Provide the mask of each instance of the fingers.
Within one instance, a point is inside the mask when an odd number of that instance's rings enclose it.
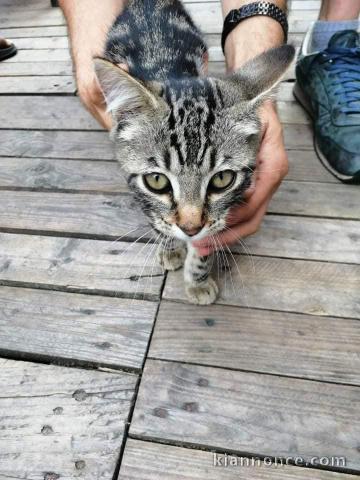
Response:
[[[110,114],[106,112],[106,105],[104,97],[97,79],[93,71],[87,73],[85,82],[82,78],[78,78],[77,82],[78,86],[78,92],[81,99],[85,106],[101,125],[108,130],[110,130],[112,126],[112,118]]]
[[[194,241],[193,244],[197,249],[200,256],[205,256],[210,254],[216,249],[214,245],[231,245],[236,244],[239,240],[255,233],[259,230],[262,221],[267,209],[269,201],[266,201],[258,210],[254,216],[249,221],[241,223],[226,230],[214,236],[215,240],[208,238],[198,241]]]

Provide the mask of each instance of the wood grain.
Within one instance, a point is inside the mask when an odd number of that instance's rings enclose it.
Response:
[[[126,368],[141,369],[157,308],[157,304],[152,302],[66,293],[60,292],[35,290],[0,286],[0,353],[40,361],[49,360],[74,365],[87,363],[115,368]]]
[[[152,255],[155,250],[155,246],[151,246],[135,244],[107,242],[56,237],[44,237],[32,235],[0,234],[0,245],[2,254],[0,270],[0,283],[83,293],[95,293],[116,296],[156,300],[159,296],[163,278],[162,270]]]
[[[149,229],[148,222],[140,210],[132,195],[123,193],[115,195],[76,193],[67,193],[16,191],[8,191],[2,190],[0,194],[0,203],[3,207],[0,211],[0,225],[2,229],[28,230],[38,232],[55,232],[76,235],[90,235],[106,238],[124,236],[134,239]],[[130,236],[127,234],[135,228],[139,229]]]
[[[268,215],[264,218],[259,232],[232,246],[232,250],[246,255],[250,254],[316,260],[350,263],[360,263],[360,252],[358,247],[360,238],[360,221],[346,221],[331,219],[322,219],[314,218]]]
[[[220,296],[217,302],[221,304],[310,314],[315,315],[346,317],[360,319],[359,291],[360,285],[360,266],[343,264],[274,258],[237,256],[234,261],[230,257],[231,275],[222,273],[218,278],[220,287]],[[181,272],[171,272],[167,277],[163,297],[166,299],[186,301],[184,287],[180,279]],[[214,276],[218,277],[215,267]]]
[[[358,187],[354,185],[332,184],[309,182],[296,182],[287,181],[283,182],[271,201],[268,212],[284,213],[295,215],[299,215],[318,216],[331,218],[360,219],[360,211],[359,207],[360,193]]]
[[[0,157],[0,187],[5,188],[49,189],[54,190],[118,192],[127,190],[127,183],[117,162],[85,160],[67,161],[56,159],[48,159],[5,157]]]
[[[360,385],[360,322],[356,320],[349,320],[342,318],[320,317],[235,307],[215,306],[202,307],[163,301],[160,307],[152,340],[149,356],[158,359],[192,363],[273,374]],[[176,309],[176,317],[172,314]]]
[[[0,123],[10,129],[44,129],[48,130],[53,129],[74,130],[103,130],[92,116],[84,108],[77,97],[37,96],[0,96]],[[18,114],[21,110],[21,115]]]
[[[44,37],[48,37],[50,38],[60,36],[67,36],[67,30],[66,26],[30,27],[23,27],[19,26],[19,28],[2,28],[2,35],[6,38],[11,40],[21,38],[30,38],[31,43],[33,38]],[[20,0],[21,4],[24,5],[24,0]]]
[[[125,451],[118,480],[151,480],[163,478],[167,480],[201,480],[205,478],[209,480],[251,480],[255,479],[261,480],[353,480],[354,476],[350,475],[306,468],[299,468],[290,466],[278,467],[272,467],[264,466],[263,462],[254,459],[254,467],[250,458],[232,456],[228,457],[229,466],[225,467],[225,457],[211,452],[189,449],[143,441],[128,439],[126,443]],[[219,456],[222,460],[222,466],[214,466]],[[236,466],[230,466],[230,461],[238,462]]]
[[[27,76],[15,77],[11,76],[9,77],[0,77],[0,94],[17,94],[21,95],[30,94],[75,94],[76,87],[75,86],[75,82],[72,76],[43,76],[39,77]]]
[[[166,443],[178,442],[198,446],[205,446],[242,454],[246,452],[257,455],[272,456],[300,456],[308,460],[314,456],[346,456],[346,467],[360,471],[358,440],[360,432],[360,422],[358,414],[360,399],[358,387],[330,384],[268,375],[247,373],[207,367],[149,360],[145,368],[129,434],[144,439],[156,439]]]
[[[91,370],[83,370],[0,359],[0,383],[2,390],[0,397],[0,475],[2,479],[27,478],[37,480],[54,480],[60,478],[66,480],[81,478],[92,480],[111,480],[115,470],[125,426],[134,393],[137,376],[126,373],[108,373]]]
[[[16,63],[2,62],[0,65],[0,75],[3,76],[13,77],[20,76],[32,76],[36,77],[43,76],[71,76],[73,71],[71,60],[66,61],[36,62],[20,62]]]
[[[113,145],[110,143],[108,132],[54,131],[24,130],[2,130],[0,133],[1,137],[0,146],[0,155],[5,156],[23,157],[48,158],[83,159],[114,160],[115,158]]]

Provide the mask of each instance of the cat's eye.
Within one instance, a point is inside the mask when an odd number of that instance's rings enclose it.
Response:
[[[218,192],[226,189],[230,187],[233,183],[236,175],[234,171],[230,170],[225,170],[220,172],[219,172],[212,177],[209,183],[209,188],[213,191]]]
[[[171,185],[170,181],[164,174],[158,173],[154,173],[148,174],[143,177],[145,185],[147,186],[149,190],[155,193],[165,193],[171,190]]]

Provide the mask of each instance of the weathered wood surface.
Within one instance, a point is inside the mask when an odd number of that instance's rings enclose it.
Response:
[[[19,37],[20,38],[15,38],[12,35],[12,40],[16,45],[19,50],[32,50],[55,49],[69,49],[69,41],[65,31],[64,36],[43,36],[37,37],[34,35],[31,39]]]
[[[0,220],[1,228],[12,229],[23,229],[35,231],[60,232],[66,232],[74,234],[91,234],[106,237],[125,235],[131,229],[139,227],[142,232],[148,223],[131,194],[116,194],[58,193],[24,191],[12,191],[0,190],[0,202],[3,208],[0,212]],[[319,184],[318,191],[313,196],[313,203],[305,197],[307,183],[288,186],[285,181],[269,207],[271,213],[326,216],[331,217],[355,218],[359,214],[355,204],[356,198],[352,199],[350,192],[346,195],[348,186],[336,185],[339,189],[332,193],[332,198],[328,201],[327,194],[331,194],[330,189],[321,192],[320,186],[325,184]],[[308,210],[298,202],[300,197],[308,206]],[[345,203],[349,199],[347,212]],[[292,193],[295,188],[298,193]],[[337,197],[340,203],[336,204]]]
[[[163,279],[163,273],[161,267],[154,261],[155,245],[121,243],[55,237],[44,237],[32,235],[27,236],[1,233],[0,238],[1,262],[0,267],[0,283],[85,293],[96,293],[105,295],[122,296],[133,298],[158,299]]]
[[[0,397],[0,478],[45,480],[85,478],[91,480],[111,480],[113,476],[120,451],[121,443],[136,385],[136,376],[128,373],[109,373],[52,366],[0,359],[0,383],[2,387]]]
[[[0,94],[16,94],[20,95],[33,94],[75,94],[76,87],[75,86],[75,82],[72,76],[43,76],[39,77],[27,76],[16,77],[10,76],[8,77],[0,77]]]
[[[306,468],[298,468],[290,466],[282,466],[272,467],[266,466],[260,461],[254,460],[255,466],[252,466],[251,460],[243,457],[228,456],[228,466],[213,466],[220,457],[223,465],[225,461],[224,456],[208,452],[143,441],[128,439],[126,445],[118,480],[153,480],[157,479],[176,480],[219,480],[251,480],[255,479],[260,480],[354,480],[354,476],[341,473],[337,473]],[[231,458],[238,462],[238,466],[230,466]]]
[[[92,116],[85,109],[81,104],[79,98],[70,96],[69,97],[53,96],[0,96],[0,119],[1,125],[6,125],[6,129],[52,129],[75,130],[103,130]],[[18,114],[21,110],[21,115]]]
[[[131,435],[147,439],[156,439],[170,443],[177,442],[232,451],[241,454],[247,452],[258,455],[271,456],[301,456],[308,460],[314,456],[346,456],[346,467],[360,471],[358,440],[360,432],[360,422],[359,418],[360,398],[358,387],[332,384],[260,374],[247,373],[207,367],[149,360],[145,367],[130,430]]]
[[[1,138],[0,147],[0,156],[12,156],[58,158],[88,159],[111,160],[115,158],[112,145],[106,132],[69,131],[39,130],[20,130],[13,129],[0,131]],[[314,165],[319,163],[313,150],[313,143],[312,132],[309,126],[305,125],[287,125],[284,131],[286,145],[289,150],[295,150],[290,156],[290,162],[301,162],[301,157],[297,161],[297,154],[303,150],[310,152]],[[300,176],[292,179],[305,180],[310,178],[306,176],[304,177]],[[306,168],[306,175],[311,174],[311,167],[308,171]],[[326,178],[327,172],[324,168],[324,178]],[[298,165],[297,170],[304,171]],[[321,171],[317,174],[321,177]]]
[[[2,62],[0,65],[0,77],[5,77],[28,76],[34,76],[37,80],[39,76],[71,76],[73,70],[71,60],[66,61],[36,62],[20,62],[16,63]]]
[[[158,359],[200,364],[235,369],[314,379],[319,380],[360,385],[360,321],[341,318],[320,317],[271,311],[253,310],[245,308],[219,306],[199,307],[165,301],[161,303],[151,344],[149,356]]]
[[[8,28],[2,28],[2,35],[6,38],[12,40],[20,38],[30,38],[30,39],[42,37],[48,37],[50,38],[59,36],[61,37],[67,35],[67,30],[66,26],[56,26],[24,27],[20,27]],[[24,0],[20,0],[23,7]]]
[[[360,251],[359,247],[360,235],[360,222],[354,221],[345,221],[333,219],[324,219],[314,218],[267,215],[264,219],[259,232],[232,246],[232,250],[239,253],[292,258],[350,263],[360,263]]]
[[[3,122],[7,119],[6,123],[2,123],[6,128],[19,129],[29,128],[33,129],[94,130],[101,130],[99,125],[84,108],[77,97],[70,97],[64,98],[60,97],[38,96],[21,96],[17,97],[3,95],[0,99],[0,120]],[[308,123],[304,116],[306,115],[301,107],[293,101],[288,102],[278,101],[280,119],[281,118],[285,123],[298,124]],[[21,79],[17,80],[20,92]],[[35,109],[39,113],[35,117],[33,113]],[[20,107],[22,112],[21,116],[18,115]],[[281,89],[278,94],[281,95]]]
[[[127,189],[126,181],[118,163],[114,162],[93,161],[83,160],[70,161],[55,159],[42,159],[7,157],[0,157],[0,188],[18,188],[87,191],[119,192]]]
[[[286,178],[288,180],[296,180],[325,183],[339,183],[339,181],[326,169],[324,167],[317,157],[316,153],[314,151],[304,150],[294,150],[288,149],[289,168],[289,172]],[[285,132],[287,131],[288,127],[286,127]]]
[[[3,207],[0,211],[0,224],[2,229],[28,230],[38,232],[55,232],[73,235],[92,235],[104,238],[117,237],[121,236],[134,239],[149,230],[148,222],[130,194],[119,194],[115,195],[76,193],[64,193],[21,191],[11,191],[1,190],[0,195],[0,203]]]
[[[237,256],[229,260],[231,267],[231,275],[223,273],[219,276],[220,296],[217,302],[221,304],[310,314],[316,315],[360,318],[359,290],[360,286],[360,266],[343,264],[274,258]],[[186,301],[185,291],[181,278],[181,272],[171,272],[167,278],[162,298]],[[215,278],[217,272],[214,267]]]
[[[278,213],[280,212],[295,215],[302,215],[354,219],[360,219],[360,207],[359,209],[360,193],[358,187],[353,185],[317,183],[313,182],[300,182],[302,183],[284,181],[274,196],[269,207],[269,212]]]
[[[42,158],[86,159],[111,160],[115,158],[113,147],[109,139],[108,132],[57,131],[31,130],[12,130],[1,130],[0,153],[1,156],[29,157]]]
[[[157,303],[116,298],[106,298],[95,296],[0,286],[0,355],[3,354],[40,361],[47,360],[76,365],[87,363],[118,368],[122,367],[140,369],[142,365],[157,308]]]

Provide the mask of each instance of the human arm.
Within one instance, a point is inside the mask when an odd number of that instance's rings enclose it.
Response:
[[[253,234],[258,230],[272,196],[287,173],[288,169],[288,162],[283,140],[281,125],[273,102],[267,101],[263,106],[260,113],[263,128],[262,139],[257,159],[257,166],[254,177],[254,182],[250,188],[245,194],[245,204],[232,208],[228,218],[228,229],[217,236],[218,243],[229,245],[235,243],[241,238]],[[272,18],[258,16],[249,18],[241,22],[228,36],[225,45],[225,54],[228,72],[236,70],[249,60],[257,55],[270,48],[281,45],[284,41],[284,35],[281,25]],[[205,239],[193,242],[201,255],[208,255],[213,249],[213,240]],[[223,0],[222,4],[224,17],[232,9],[241,7],[250,1],[230,0]],[[275,2],[281,9],[286,10],[286,0],[279,0]]]
[[[107,33],[114,21],[116,17],[124,7],[126,0],[59,0],[59,4],[63,11],[68,25],[72,55],[79,96],[86,107],[98,121],[101,125],[107,129],[111,129],[111,117],[106,111],[103,95],[95,75],[93,64],[93,58],[97,56],[103,56],[103,52],[106,40]]]

